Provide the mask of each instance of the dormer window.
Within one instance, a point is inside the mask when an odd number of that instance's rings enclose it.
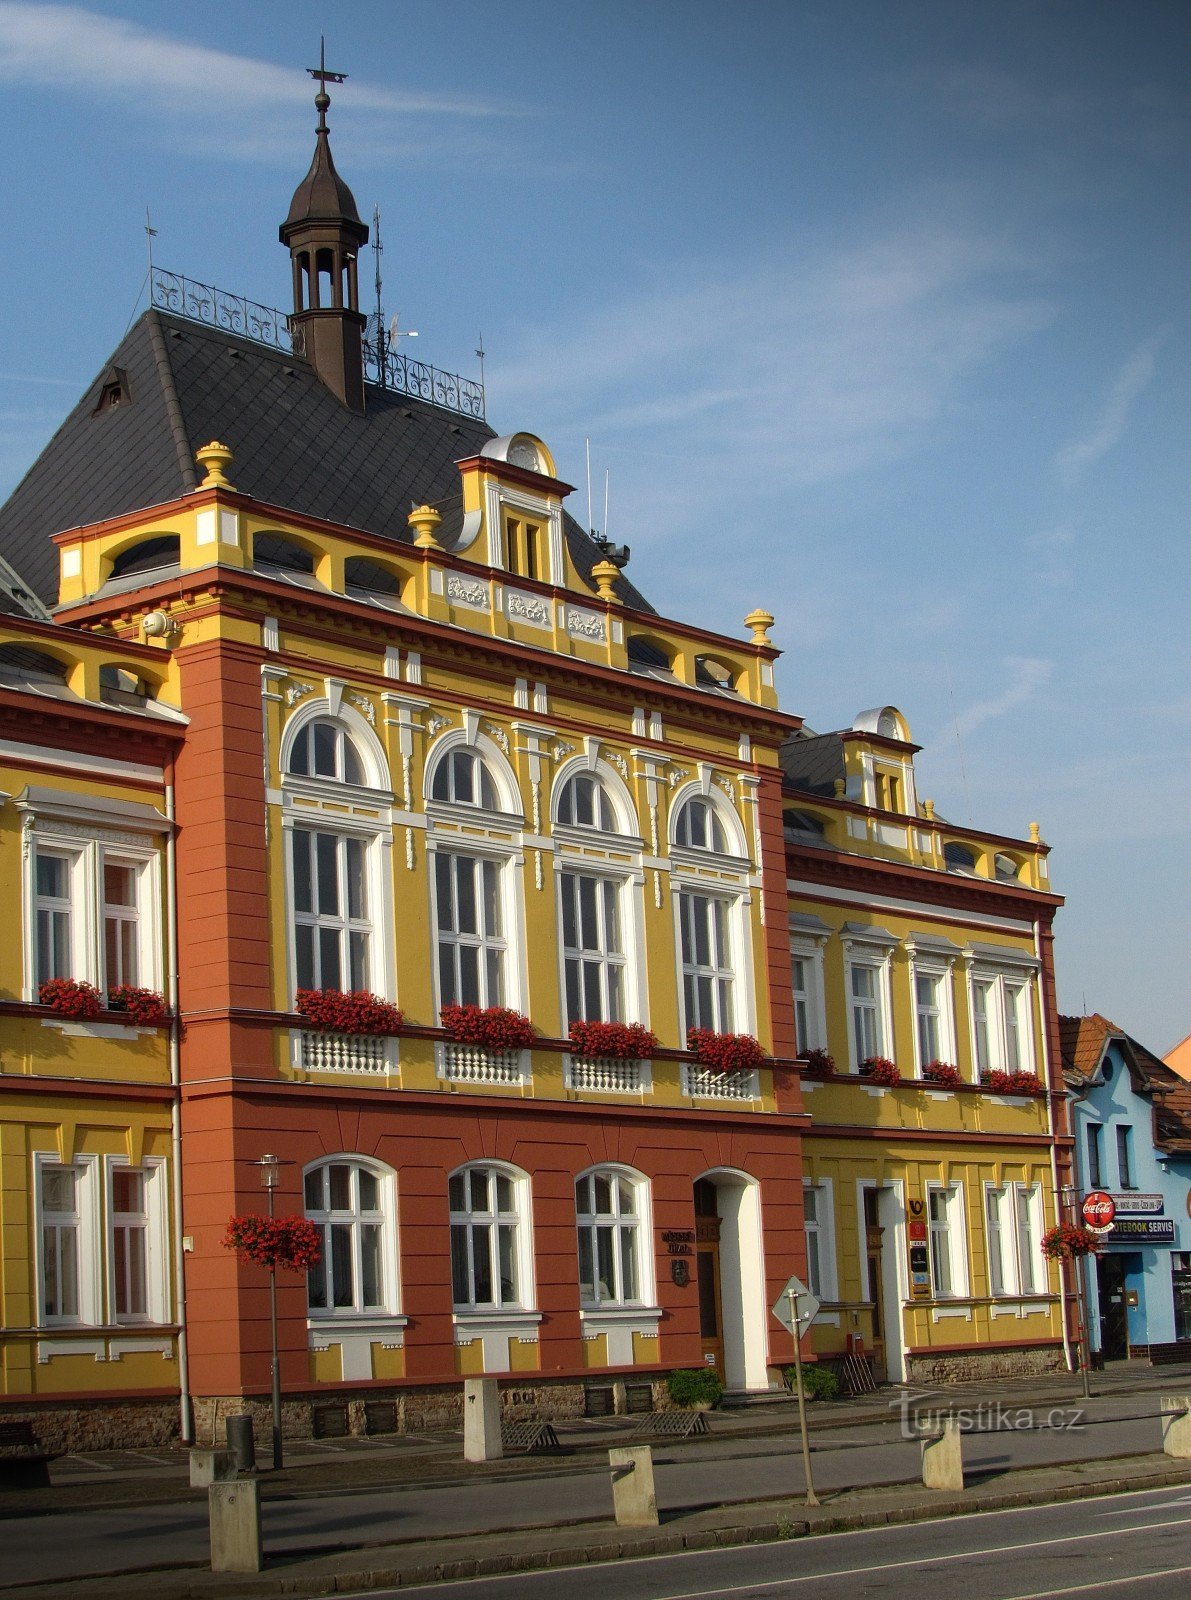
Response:
[[[903,810],[902,791],[902,782],[900,773],[885,769],[875,769],[874,774],[875,802],[876,809],[900,814]]]

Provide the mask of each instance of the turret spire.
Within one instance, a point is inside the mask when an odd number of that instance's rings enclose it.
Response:
[[[331,152],[326,114],[330,104],[327,83],[343,83],[347,75],[325,69],[325,43],[320,45],[320,67],[306,70],[320,85],[314,101],[319,114],[314,155],[309,171],[294,194],[286,221],[279,230],[281,241],[289,247],[293,266],[294,313],[291,319],[296,349],[305,356],[325,384],[352,410],[363,411],[364,395],[362,336],[365,324],[358,302],[357,259],[359,248],[368,242],[369,230],[360,218],[352,191],[336,171]]]

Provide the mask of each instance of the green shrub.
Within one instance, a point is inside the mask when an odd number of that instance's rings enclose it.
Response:
[[[670,1397],[675,1406],[682,1408],[690,1408],[701,1405],[717,1406],[724,1392],[724,1387],[717,1374],[711,1367],[696,1369],[682,1369],[671,1372],[667,1378],[667,1386]]]
[[[803,1393],[808,1400],[822,1400],[831,1401],[841,1398],[841,1386],[838,1378],[831,1370],[815,1365],[811,1365],[803,1367]],[[792,1391],[796,1391],[797,1369],[792,1366],[785,1370],[785,1379]]]

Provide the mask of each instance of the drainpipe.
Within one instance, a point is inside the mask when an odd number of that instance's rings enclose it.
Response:
[[[179,1010],[175,809],[174,767],[171,757],[165,789],[166,815],[171,825],[167,835],[166,858],[166,953],[168,979],[168,999],[171,1015],[168,1037],[170,1080],[174,1093],[171,1104],[171,1161],[174,1226],[174,1290],[178,1324],[178,1358],[180,1397],[180,1430],[183,1444],[193,1444],[192,1411],[189,1390],[188,1342],[186,1325],[185,1274],[182,1227],[182,1145],[180,1115],[180,1021]]]
[[[1049,1151],[1056,1222],[1064,1221],[1063,1202],[1060,1186],[1057,1158],[1057,1134],[1055,1100],[1051,1084],[1049,1037],[1045,1007],[1044,978],[1039,923],[1035,918],[1033,928],[1035,955],[1039,965],[1039,991],[1043,1001],[1041,1036],[1044,1078],[1047,1088],[1047,1110],[1050,1139]],[[1061,1314],[1062,1339],[1065,1359],[1069,1372],[1075,1373],[1076,1367],[1070,1338],[1068,1309],[1071,1291],[1069,1281],[1069,1272],[1082,1270],[1077,1262],[1070,1270],[1066,1263],[1060,1263],[1060,1278],[1063,1292]]]

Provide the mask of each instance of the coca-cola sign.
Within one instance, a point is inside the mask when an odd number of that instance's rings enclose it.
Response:
[[[1102,1191],[1092,1191],[1083,1198],[1081,1210],[1084,1223],[1092,1232],[1105,1233],[1112,1228],[1116,1213],[1116,1203],[1111,1195]]]

